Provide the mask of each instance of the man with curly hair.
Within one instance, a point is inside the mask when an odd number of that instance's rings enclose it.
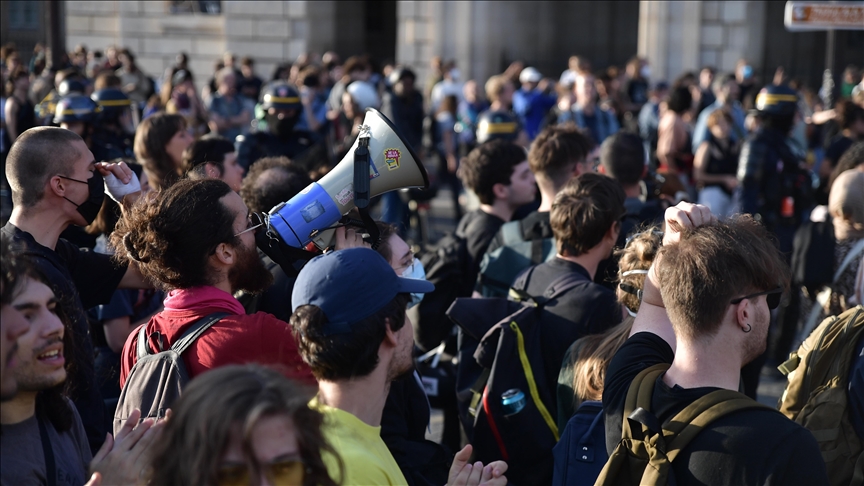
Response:
[[[229,364],[257,363],[278,366],[287,377],[311,384],[315,383],[308,368],[301,360],[288,324],[262,311],[248,316],[242,305],[232,295],[239,290],[255,293],[267,289],[273,278],[258,256],[254,236],[261,224],[254,219],[241,197],[221,180],[182,180],[162,193],[160,197],[139,206],[119,222],[112,236],[112,243],[117,249],[116,257],[122,262],[135,261],[144,275],[168,291],[164,310],[153,316],[145,326],[151,349],[168,349],[193,323],[206,316],[219,312],[228,314],[205,331],[182,356],[192,379],[209,369]],[[136,360],[137,330],[131,333],[121,354],[121,387],[125,383]]]

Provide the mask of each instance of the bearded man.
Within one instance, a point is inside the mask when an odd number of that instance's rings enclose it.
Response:
[[[272,276],[258,257],[254,234],[262,225],[255,215],[250,212],[240,196],[221,180],[183,180],[127,214],[120,222],[112,235],[112,242],[118,258],[136,262],[142,274],[167,291],[163,310],[152,317],[145,326],[151,350],[167,350],[192,325],[200,319],[215,313],[228,313],[203,333],[182,356],[191,378],[212,368],[231,364],[257,363],[276,367],[290,378],[314,385],[315,381],[309,369],[302,361],[288,324],[264,312],[246,315],[243,307],[232,295],[239,290],[251,293],[263,291],[272,283]],[[130,334],[122,353],[120,383],[122,387],[136,361],[136,347],[139,329]]]

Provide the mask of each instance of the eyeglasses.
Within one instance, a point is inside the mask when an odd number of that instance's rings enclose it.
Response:
[[[406,264],[398,266],[394,269],[399,276],[403,276],[407,273],[413,273],[413,268],[416,262],[416,259],[412,252],[410,256],[410,261]]]
[[[270,484],[279,485],[302,485],[305,472],[305,467],[302,461],[295,459],[290,459],[261,466],[261,474],[265,476]],[[217,484],[220,486],[248,486],[251,482],[251,472],[249,466],[243,465],[227,466],[220,468],[217,474]]]
[[[250,213],[247,219],[247,228],[233,236],[237,237],[248,232],[253,231],[264,225],[264,223],[261,217],[258,213]]]
[[[729,304],[737,304],[746,299],[749,299],[763,295],[766,295],[766,302],[770,310],[778,307],[781,301],[783,292],[783,288],[778,286],[777,288],[770,290],[751,294],[731,300]]]

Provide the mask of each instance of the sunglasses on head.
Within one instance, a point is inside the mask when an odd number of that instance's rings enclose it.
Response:
[[[783,288],[778,286],[779,287],[773,289],[748,295],[731,300],[729,304],[738,304],[744,300],[763,295],[766,295],[766,302],[770,310],[778,307],[781,301],[783,293]]]
[[[302,485],[305,472],[305,466],[301,460],[297,459],[286,459],[288,460],[279,461],[261,466],[260,473],[265,476],[270,484],[277,485]],[[252,476],[252,472],[248,466],[244,464],[225,466],[220,468],[217,474],[217,482],[218,486],[247,486],[251,484]]]

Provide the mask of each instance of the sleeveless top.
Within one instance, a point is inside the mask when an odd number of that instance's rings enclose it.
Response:
[[[707,162],[705,172],[712,175],[736,175],[738,164],[738,158],[730,143],[725,149],[717,141],[710,133],[706,141],[709,143],[709,149],[707,153]],[[710,187],[714,186],[719,187],[731,196],[732,192],[723,184],[715,182],[713,183],[706,183],[704,187]]]

